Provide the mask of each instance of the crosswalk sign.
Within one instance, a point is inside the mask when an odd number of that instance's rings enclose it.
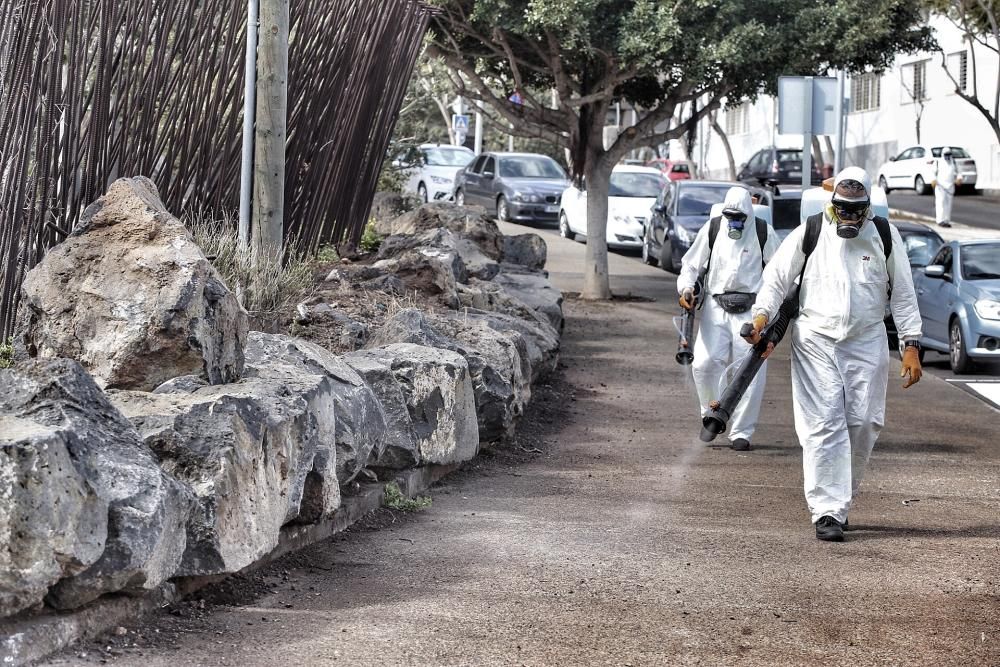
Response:
[[[462,133],[467,134],[469,127],[469,115],[461,115],[455,114],[452,119],[453,125],[453,130],[457,133]]]

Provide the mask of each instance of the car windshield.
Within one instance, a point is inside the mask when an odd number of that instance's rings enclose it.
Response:
[[[800,165],[802,160],[802,152],[799,150],[779,150],[777,153],[777,159],[780,165],[785,166]]]
[[[612,172],[610,183],[609,196],[615,197],[657,198],[665,183],[663,178],[657,174],[628,172]]]
[[[961,265],[963,278],[970,280],[1000,279],[1000,244],[975,244],[961,247]]]
[[[774,199],[772,206],[772,225],[775,230],[783,229],[788,230],[793,229],[799,225],[800,221],[801,203],[801,199],[797,198],[787,198],[785,199]]]
[[[526,157],[505,157],[500,160],[499,169],[499,176],[509,178],[525,178],[556,179],[565,180],[566,176],[561,167],[551,158],[541,156],[537,157]]]
[[[464,167],[476,156],[472,152],[455,149],[443,148],[433,148],[425,150],[425,161],[428,166],[445,166]]]
[[[953,158],[957,159],[964,158],[970,158],[969,154],[962,148],[954,146],[950,147],[952,154]],[[931,149],[933,157],[941,157],[942,147],[935,147]]]
[[[911,267],[920,267],[927,266],[932,260],[942,244],[942,240],[936,234],[921,232],[901,232],[901,236],[908,256]]]
[[[731,186],[727,185],[692,185],[681,188],[677,200],[677,216],[709,216],[713,205],[724,201],[727,192]]]

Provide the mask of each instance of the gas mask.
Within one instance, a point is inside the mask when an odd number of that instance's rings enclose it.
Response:
[[[837,226],[836,230],[839,237],[847,239],[852,239],[857,237],[866,218],[871,203],[867,200],[858,202],[834,199],[827,207],[827,213]]]
[[[742,237],[747,217],[746,213],[739,209],[725,209],[722,213],[728,224],[728,237],[734,240],[738,240]]]
[[[827,208],[828,217],[836,223],[838,236],[845,239],[852,239],[858,236],[870,209],[870,197],[862,184],[853,180],[846,180],[838,183],[831,201]]]

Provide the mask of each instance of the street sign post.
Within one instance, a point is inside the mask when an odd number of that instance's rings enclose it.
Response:
[[[802,185],[804,189],[811,186],[812,155],[812,135],[837,135],[840,131],[839,106],[837,102],[839,95],[838,80],[833,77],[787,76],[778,78],[778,134],[803,134],[802,169]]]
[[[456,145],[463,145],[468,134],[469,126],[469,116],[464,114],[454,114],[452,117],[452,128],[455,144]]]

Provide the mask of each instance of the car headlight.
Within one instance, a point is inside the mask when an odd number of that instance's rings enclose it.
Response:
[[[984,319],[995,320],[1000,320],[1000,301],[982,299],[975,302],[974,307],[978,315]]]
[[[435,176],[431,175],[430,180],[435,184],[446,185],[452,183],[452,179],[447,177]]]
[[[682,242],[686,244],[692,244],[695,238],[695,234],[691,232],[684,227],[676,223],[673,228],[675,236]]]
[[[511,199],[516,202],[521,202],[526,201],[525,196],[525,195],[519,192],[514,192]]]

